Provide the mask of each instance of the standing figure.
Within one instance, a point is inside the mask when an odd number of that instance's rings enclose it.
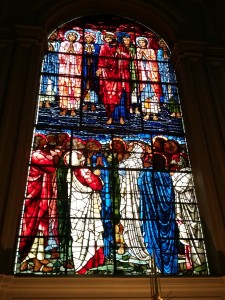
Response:
[[[206,262],[204,245],[203,240],[203,236],[200,222],[200,218],[197,206],[196,196],[194,190],[193,177],[191,173],[191,170],[188,166],[187,168],[183,168],[179,171],[173,172],[172,176],[175,193],[176,205],[176,215],[179,231],[180,242],[184,245],[185,263],[186,269],[193,272],[193,274],[204,274],[207,270],[207,266]]]
[[[61,152],[61,156],[58,164],[57,173],[57,182],[58,200],[57,202],[59,221],[58,220],[59,225],[58,225],[60,248],[60,257],[63,263],[64,269],[73,269],[72,248],[71,226],[70,217],[70,204],[68,192],[68,184],[67,179],[68,167],[64,161],[64,156],[69,154],[71,150],[77,150],[82,151],[84,147],[84,143],[81,139],[77,138],[72,138],[66,133],[58,133],[58,143],[57,145]]]
[[[55,177],[56,168],[55,166],[58,162],[59,156],[53,156],[49,151],[45,151],[45,147],[47,143],[47,140],[45,136],[41,134],[36,134],[34,140],[34,149],[31,156],[31,165],[28,177],[27,189],[23,215],[22,218],[22,225],[19,249],[21,261],[20,271],[26,271],[29,267],[28,262],[33,261],[33,271],[52,272],[52,267],[45,266],[50,262],[45,257],[45,247],[47,247],[48,238],[50,234],[50,228],[56,242],[58,247],[58,225],[57,202],[57,191]]]
[[[120,36],[122,45],[126,48],[130,56],[130,61],[129,65],[130,73],[130,88],[131,98],[130,113],[140,114],[140,100],[138,97],[137,87],[137,83],[136,82],[138,78],[136,62],[134,59],[136,58],[136,50],[134,45],[131,39],[131,34],[127,33],[121,33]]]
[[[107,159],[111,166],[110,177],[110,187],[112,203],[112,211],[115,227],[114,229],[115,233],[115,239],[117,247],[117,253],[119,254],[123,254],[124,252],[125,244],[123,236],[123,227],[120,222],[121,218],[120,210],[121,198],[120,186],[119,165],[120,163],[123,159],[125,155],[127,149],[127,145],[125,141],[123,139],[115,137],[110,141],[109,145],[111,152]]]
[[[49,108],[51,107],[51,103],[55,103],[55,98],[58,94],[58,85],[59,65],[59,61],[58,52],[60,45],[59,41],[57,41],[57,32],[53,32],[50,36],[48,40],[48,52],[45,56],[43,61],[42,70],[41,82],[40,89],[40,94],[39,107],[42,108],[45,102],[45,108]]]
[[[96,105],[98,104],[99,90],[99,78],[96,74],[96,73],[98,66],[98,58],[100,49],[100,45],[99,45],[95,43],[96,37],[97,32],[95,32],[91,30],[85,30],[84,36],[85,42],[84,47],[83,70],[83,75],[82,90],[83,94],[82,96],[84,104],[83,108],[82,108],[84,111],[88,109],[89,103],[91,106],[91,110],[94,111],[96,110]]]
[[[143,104],[143,110],[146,114],[144,118],[146,120],[150,119],[150,114],[153,114],[153,120],[158,120],[158,116],[160,105],[160,98],[162,95],[162,91],[160,83],[160,77],[158,65],[156,59],[156,54],[154,49],[148,48],[148,39],[145,37],[138,37],[136,40],[137,45],[139,46],[137,49],[137,64],[140,83],[139,90],[139,96]]]
[[[157,58],[162,85],[162,93],[163,93],[161,102],[164,103],[169,110],[171,114],[172,117],[181,117],[180,108],[178,101],[178,93],[176,83],[175,73],[170,62],[169,55],[169,51],[167,46],[164,40],[163,39],[159,39],[158,44],[159,44],[159,48],[157,51]]]
[[[61,109],[60,115],[64,116],[69,109],[71,117],[76,115],[76,110],[79,110],[80,106],[81,92],[81,83],[82,61],[82,44],[78,42],[80,38],[80,34],[74,30],[69,30],[64,34],[66,41],[62,42],[59,51],[59,105]]]
[[[200,220],[194,188],[193,177],[191,173],[191,169],[188,165],[188,156],[182,149],[179,143],[175,140],[168,140],[164,145],[164,151],[169,159],[170,157],[169,168],[173,183],[175,195],[176,205],[175,204],[176,219],[178,227],[182,253],[185,257],[185,266],[188,271],[192,271],[194,274],[198,272],[203,272],[207,270],[203,240],[203,236],[199,220]]]
[[[105,258],[109,258],[111,253],[113,242],[113,232],[112,219],[111,221],[112,215],[112,195],[110,178],[110,172],[109,167],[110,165],[105,155],[101,153],[102,147],[101,143],[94,139],[90,139],[86,141],[85,154],[86,152],[86,164],[94,169],[98,169],[100,173],[100,177],[104,184],[100,194],[102,201],[101,215],[104,228],[104,252]]]
[[[160,76],[162,84],[162,98],[161,102],[164,103],[168,103],[170,98],[172,97],[171,77],[170,73],[169,60],[169,52],[166,44],[164,40],[162,39],[161,39],[158,41],[159,47],[157,50],[157,59],[159,71]]]
[[[123,235],[124,241],[130,253],[139,260],[147,261],[150,265],[151,257],[148,251],[147,251],[143,236],[142,237],[141,224],[139,215],[140,199],[140,191],[138,185],[138,178],[142,168],[143,168],[142,155],[143,157],[144,151],[143,144],[135,141],[132,146],[132,149],[130,153],[129,157],[125,158],[121,161],[119,166],[120,180],[120,187],[121,199],[120,208],[121,220],[120,222],[123,227]]]
[[[88,269],[99,266],[104,263],[104,249],[103,234],[104,230],[101,218],[101,200],[100,193],[103,187],[103,184],[99,176],[100,175],[99,171],[93,172],[89,169],[81,166],[85,163],[85,156],[79,151],[74,150],[64,157],[65,164],[72,167],[68,171],[67,179],[69,195],[71,198],[70,214],[71,222],[71,235],[73,240],[72,245],[73,260],[75,272],[81,274],[85,274]]]
[[[163,153],[163,146],[166,140],[161,137],[156,137],[153,141],[153,153],[144,160],[144,168],[140,174],[138,181],[138,184],[140,192],[140,216],[142,220],[142,232],[147,249],[151,256],[153,256],[155,261],[156,267],[164,274],[177,274],[178,270],[178,257],[176,241],[175,242],[177,228],[175,214],[175,197],[173,189],[173,185],[171,176],[167,170],[167,161],[166,157]]]
[[[106,124],[112,124],[113,119],[118,118],[121,125],[125,123],[125,118],[130,105],[130,86],[129,82],[130,78],[129,61],[130,56],[128,50],[123,46],[119,46],[114,33],[110,32],[103,32],[103,38],[105,43],[101,47],[99,55],[99,60],[98,69],[96,73],[100,78],[100,96],[105,108],[108,119]]]

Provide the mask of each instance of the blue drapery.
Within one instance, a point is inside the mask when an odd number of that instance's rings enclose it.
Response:
[[[141,193],[140,202],[140,217],[142,221],[142,231],[147,250],[149,251],[150,255],[154,255],[156,266],[163,274],[177,274],[178,268],[178,260],[176,240],[176,231],[175,210],[174,195],[171,176],[166,172],[155,172],[151,169],[143,169],[138,180],[138,185]]]
[[[92,162],[94,167],[99,167],[101,173],[100,177],[104,183],[101,193],[102,204],[101,215],[103,223],[104,231],[103,240],[104,238],[104,254],[107,258],[110,254],[113,239],[112,220],[111,222],[112,214],[112,207],[110,186],[110,178],[109,163],[106,158],[103,154],[98,153],[98,154],[92,156]],[[97,163],[97,159],[100,155],[103,165],[104,166],[98,166]]]

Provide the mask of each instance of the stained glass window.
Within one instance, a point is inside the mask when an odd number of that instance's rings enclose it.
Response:
[[[150,275],[154,272],[161,275],[208,275],[208,268],[202,229],[186,142],[175,73],[170,62],[170,51],[165,41],[150,29],[132,20],[120,17],[96,15],[75,19],[55,29],[48,37],[48,51],[44,57],[41,72],[38,102],[25,196],[20,226],[14,274],[49,275]]]

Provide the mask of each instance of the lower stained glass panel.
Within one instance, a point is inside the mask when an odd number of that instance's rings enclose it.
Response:
[[[194,189],[192,176],[184,140],[171,136],[152,136],[148,134],[135,135],[115,134],[91,134],[62,132],[55,134],[42,131],[35,134],[29,174],[27,184],[27,195],[25,200],[21,226],[16,268],[16,272],[32,274],[88,274],[147,275],[153,273],[153,258],[159,274],[207,274],[206,258],[200,219]]]

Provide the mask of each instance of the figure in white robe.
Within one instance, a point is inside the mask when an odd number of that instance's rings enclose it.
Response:
[[[189,168],[182,168],[179,172],[175,172],[172,176],[175,194],[176,208],[176,213],[177,221],[179,229],[180,240],[185,246],[185,253],[186,267],[189,271],[191,268],[194,272],[195,269],[199,271],[206,271],[206,262],[204,246],[203,241],[203,236],[201,226],[200,218],[197,205],[194,189],[192,174],[190,173],[191,169]]]
[[[128,246],[130,254],[135,257],[141,260],[148,261],[150,264],[151,259],[150,255],[147,250],[142,236],[140,219],[139,212],[140,197],[140,193],[137,182],[138,180],[139,174],[143,166],[142,158],[143,154],[143,145],[138,142],[134,142],[133,148],[129,157],[121,161],[119,168],[120,178],[120,183],[121,201],[120,208],[121,218],[120,222],[123,227],[123,236],[125,244]]]
[[[90,171],[90,169],[82,167],[80,168],[85,160],[85,158],[81,152],[73,150],[72,152],[65,156],[65,164],[76,168],[71,170],[69,169],[67,177],[69,194],[71,199],[70,215],[71,221],[71,235],[73,240],[72,245],[72,249],[75,272],[81,274],[86,273],[88,269],[101,265],[104,261],[104,253],[103,248],[104,244],[103,239],[103,232],[104,230],[101,218],[101,201],[100,192],[103,186],[103,184],[99,176],[100,175],[99,170],[95,170],[95,174]],[[98,171],[98,175],[96,175]]]

